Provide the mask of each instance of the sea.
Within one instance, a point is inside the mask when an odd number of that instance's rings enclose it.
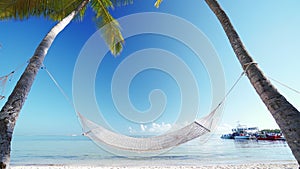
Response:
[[[285,141],[273,141],[241,140],[221,139],[219,134],[214,134],[205,142],[196,139],[158,155],[151,157],[131,158],[114,155],[105,151],[92,142],[89,138],[80,135],[76,136],[14,136],[12,144],[11,163],[12,166],[23,165],[77,165],[110,166],[166,166],[170,165],[175,166],[188,166],[223,164],[237,164],[260,163],[279,163],[296,162],[289,147]]]

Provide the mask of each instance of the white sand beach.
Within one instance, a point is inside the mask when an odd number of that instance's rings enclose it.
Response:
[[[88,166],[84,165],[80,166],[80,165],[75,166],[71,165],[36,165],[16,166],[11,166],[11,169],[298,169],[299,167],[297,163],[289,163],[275,164],[265,163],[267,164],[259,163],[255,163],[253,164],[227,164],[221,165],[223,164],[213,165],[193,166],[184,165],[182,166],[111,166]]]

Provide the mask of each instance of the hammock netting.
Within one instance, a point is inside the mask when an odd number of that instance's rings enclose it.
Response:
[[[195,120],[195,121],[179,129],[170,131],[165,133],[161,135],[149,137],[133,137],[121,134],[110,130],[97,123],[97,122],[87,118],[86,116],[78,112],[77,113],[80,122],[83,130],[83,134],[91,139],[95,143],[103,148],[107,150],[112,150],[118,153],[124,154],[124,152],[131,155],[134,155],[134,153],[142,153],[146,155],[152,155],[158,152],[162,152],[164,150],[168,150],[172,148],[180,145],[194,139],[199,137],[203,138],[202,141],[208,138],[204,136],[211,132],[217,125],[221,117],[221,112],[220,108],[228,95],[234,87],[244,74],[243,72],[239,78],[236,82],[221,101],[216,107],[216,108],[203,118]],[[69,100],[67,96],[51,74],[47,69],[45,69],[48,74],[60,90],[65,97]]]
[[[4,95],[7,82],[14,72],[11,72],[10,74],[0,77],[0,100],[4,99],[6,97]]]
[[[149,137],[132,137],[120,134],[107,129],[96,123],[84,117],[82,114],[78,113],[79,118],[84,132],[84,135],[88,137],[92,140],[99,145],[104,145],[114,149],[125,151],[142,153],[143,152],[157,152],[161,150],[168,149],[175,147],[206,134],[210,132],[213,124],[213,118],[216,114],[217,108],[210,113],[210,114],[203,118],[198,121],[195,121],[189,124],[184,127],[174,131],[171,131],[161,135]]]
[[[121,134],[110,130],[105,128],[89,119],[87,119],[83,114],[77,113],[79,119],[83,130],[83,134],[88,137],[97,144],[101,146],[104,145],[114,149],[124,151],[141,153],[154,152],[158,152],[162,150],[169,149],[180,145],[189,141],[207,134],[211,132],[217,125],[220,119],[221,115],[221,110],[219,110],[226,98],[233,89],[244,74],[245,70],[227,93],[223,99],[215,109],[211,111],[208,115],[189,124],[179,129],[170,131],[164,134],[156,136],[148,137],[132,137]],[[0,77],[0,100],[5,98],[4,93],[6,84],[9,79],[14,73],[14,71],[9,74],[5,76]],[[54,78],[46,68],[45,69],[46,71],[65,97],[70,100]]]

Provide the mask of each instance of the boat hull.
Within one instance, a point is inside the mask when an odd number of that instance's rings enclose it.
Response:
[[[257,140],[264,140],[277,141],[278,140],[285,141],[285,138],[280,136],[268,136],[266,137],[258,137]]]
[[[250,136],[234,136],[234,139],[250,139]]]

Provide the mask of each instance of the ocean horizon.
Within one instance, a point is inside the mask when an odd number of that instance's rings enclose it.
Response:
[[[105,151],[99,147],[86,137],[80,135],[68,136],[14,136],[12,144],[11,164],[12,166],[21,165],[86,165],[109,166],[143,166],[147,165],[151,166],[160,165],[173,165],[177,166],[182,165],[186,165],[221,164],[238,164],[261,163],[273,163],[296,162],[294,157],[286,142],[284,141],[240,140],[241,141],[221,139],[219,134],[214,134],[204,143],[198,139],[193,140],[159,155],[151,157],[135,158],[129,158],[115,155]]]

